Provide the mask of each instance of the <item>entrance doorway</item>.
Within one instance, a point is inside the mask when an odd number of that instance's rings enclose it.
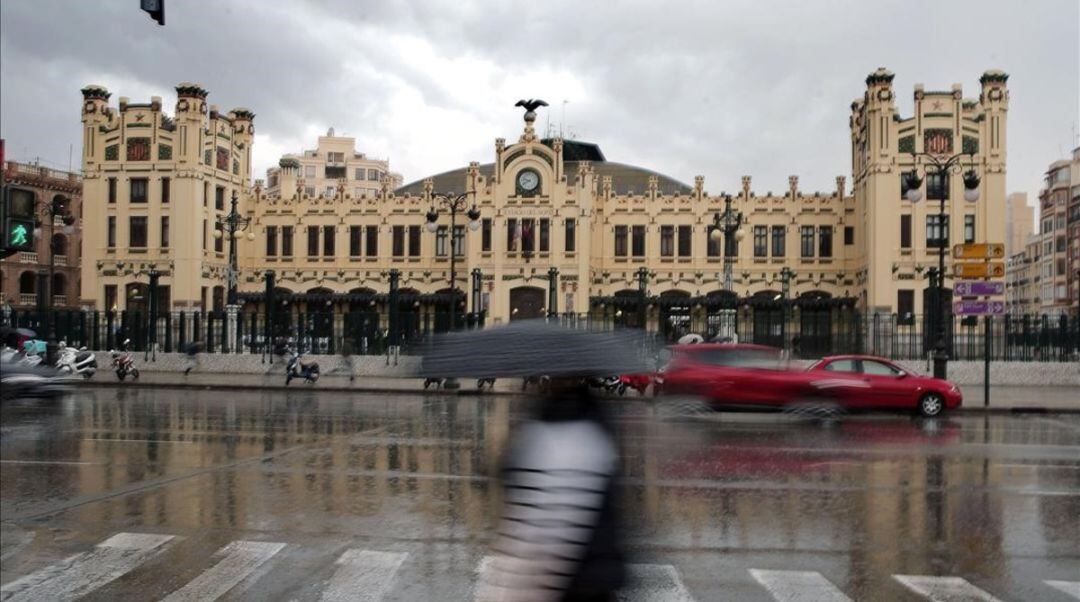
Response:
[[[539,318],[544,316],[544,302],[545,292],[543,288],[524,286],[514,288],[510,290],[510,321]]]

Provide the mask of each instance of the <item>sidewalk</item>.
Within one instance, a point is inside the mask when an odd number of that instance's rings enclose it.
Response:
[[[189,375],[172,371],[143,371],[139,381],[118,382],[110,371],[103,371],[86,383],[92,386],[116,386],[206,388],[226,390],[308,391],[313,390],[375,393],[448,394],[477,394],[476,381],[472,379],[460,379],[461,388],[455,391],[431,388],[425,391],[422,378],[359,375],[350,383],[348,376],[331,372],[324,373],[315,385],[306,384],[298,378],[286,387],[282,366],[276,366],[274,370],[261,374],[233,374],[217,372],[193,372]],[[963,412],[1080,412],[1080,388],[1068,386],[1029,386],[995,385],[991,387],[991,402],[988,408],[983,405],[983,390],[981,385],[967,385],[962,387],[964,397]],[[494,392],[502,394],[521,394],[521,379],[497,379]],[[629,392],[623,399],[630,401],[653,398],[640,396],[635,392]]]

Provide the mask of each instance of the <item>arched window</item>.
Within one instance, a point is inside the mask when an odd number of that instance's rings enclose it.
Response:
[[[52,238],[52,255],[67,256],[68,246],[67,237],[61,233],[55,233]]]
[[[31,271],[25,271],[20,275],[19,284],[19,290],[20,294],[32,294],[36,293],[35,273]]]
[[[53,275],[52,286],[52,296],[62,296],[66,295],[66,279],[63,273],[57,273]]]

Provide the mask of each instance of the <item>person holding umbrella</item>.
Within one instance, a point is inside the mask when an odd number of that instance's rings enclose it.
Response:
[[[600,333],[569,329],[540,320],[515,322],[507,326],[448,334],[428,348],[422,363],[422,375],[474,377],[526,377],[539,372],[549,376],[548,385],[536,400],[534,416],[517,429],[502,462],[501,481],[504,502],[491,555],[482,568],[474,598],[484,602],[512,600],[547,601],[612,601],[625,580],[625,564],[616,496],[620,462],[614,428],[600,401],[594,398],[584,380],[589,376],[647,371],[646,352],[642,333],[630,330]]]

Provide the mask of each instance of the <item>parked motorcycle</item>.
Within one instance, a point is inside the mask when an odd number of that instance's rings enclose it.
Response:
[[[290,384],[291,380],[295,378],[303,378],[306,383],[314,384],[318,379],[320,374],[320,369],[317,362],[305,363],[298,351],[292,349],[286,368],[286,385]]]
[[[126,339],[122,344],[120,351],[114,350],[110,352],[112,357],[112,365],[119,380],[122,381],[129,375],[136,381],[139,377],[139,371],[134,365],[134,359],[132,354],[126,350],[130,343],[130,339]]]
[[[97,367],[97,363],[95,354],[84,347],[77,349],[67,346],[62,342],[59,349],[59,356],[56,365],[61,374],[75,375],[79,375],[88,380],[96,373]]]
[[[626,392],[627,385],[623,382],[619,376],[607,376],[605,377],[593,377],[588,379],[588,383],[590,387],[598,389],[608,394],[615,394],[622,395]]]

